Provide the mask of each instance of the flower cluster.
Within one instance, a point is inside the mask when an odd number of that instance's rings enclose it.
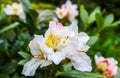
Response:
[[[77,4],[76,6],[76,4],[72,4],[70,0],[68,0],[65,4],[61,5],[61,8],[57,8],[55,11],[55,12],[57,15],[59,19],[67,18],[70,22],[72,22],[77,23],[77,19],[76,21],[75,17],[78,16]]]
[[[91,66],[91,62],[89,57],[87,56],[85,52],[89,49],[89,46],[85,43],[89,40],[89,36],[86,33],[82,32],[78,33],[78,29],[77,25],[72,23],[70,26],[64,26],[60,23],[57,23],[52,21],[51,23],[50,21],[49,27],[44,36],[42,35],[35,35],[35,37],[32,41],[31,39],[29,46],[30,46],[31,53],[33,56],[33,58],[28,62],[24,65],[24,68],[22,72],[24,74],[27,76],[32,76],[34,75],[36,70],[39,66],[42,67],[49,66],[47,65],[53,64],[57,65],[60,64],[61,61],[67,59],[71,60],[71,62],[73,65],[75,69],[82,71],[90,71],[92,70]]]
[[[98,70],[102,72],[102,74],[106,76],[107,78],[111,78],[117,74],[117,71],[118,67],[117,66],[118,62],[113,58],[109,58],[99,57],[96,55],[95,56],[95,60],[97,67]]]
[[[13,3],[12,5],[7,5],[5,9],[4,8],[4,12],[8,15],[16,15],[20,17],[21,18],[25,18],[25,16],[22,4],[20,3],[15,3],[17,2]]]

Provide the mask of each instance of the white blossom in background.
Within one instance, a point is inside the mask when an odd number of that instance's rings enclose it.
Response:
[[[57,8],[55,11],[59,19],[62,19],[67,16],[67,9],[64,7],[60,7],[62,8]]]
[[[20,17],[21,18],[25,18],[25,13],[24,15],[23,7],[21,3],[17,3],[15,2],[11,5],[7,5],[5,9],[4,8],[4,12],[8,15],[16,15]]]
[[[35,70],[40,66],[40,67],[47,66],[53,63],[56,65],[60,64],[61,61],[65,59],[70,59],[75,69],[79,70],[80,71],[90,71],[92,70],[91,63],[90,59],[85,52],[89,49],[89,46],[85,43],[89,40],[89,36],[85,33],[84,32],[78,33],[78,28],[76,24],[72,24],[69,26],[64,26],[60,23],[57,23],[53,21],[49,23],[49,27],[44,36],[40,35],[35,35],[35,38],[31,41],[29,45],[30,47],[31,53],[33,56],[33,58],[28,62],[24,65],[24,68],[22,73],[26,75],[27,76],[33,76],[35,74]]]
[[[60,6],[62,7],[56,9],[55,12],[57,15],[59,19],[67,18],[69,21],[73,23],[73,22],[77,24],[76,16],[78,16],[78,14],[77,5],[75,4],[71,4],[73,3],[69,0],[66,0],[68,1],[64,4]]]
[[[117,66],[118,62],[113,58],[105,58],[101,56],[99,58],[96,54],[95,56],[95,60],[97,68],[97,69],[101,70],[103,75],[104,75],[108,78],[110,78],[114,77],[117,73],[118,67]]]

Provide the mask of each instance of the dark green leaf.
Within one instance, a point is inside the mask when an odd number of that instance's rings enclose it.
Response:
[[[99,31],[100,31],[103,26],[104,22],[104,18],[100,15],[102,14],[96,13],[96,21]]]
[[[1,67],[1,68],[5,70],[1,71],[4,73],[11,74],[15,72],[17,68],[17,61],[15,60],[11,60],[13,61],[10,61]]]
[[[68,77],[77,78],[106,78],[103,76],[98,74],[85,72],[75,71],[77,70],[71,70],[73,71],[61,72],[57,72],[57,74],[55,75]]]
[[[31,55],[25,52],[20,51],[17,53],[27,60],[31,59]]]
[[[0,78],[8,78],[10,77],[6,74],[0,74]]]
[[[0,34],[8,30],[16,28],[18,25],[19,27],[19,23],[17,22],[15,22],[9,25],[10,26],[5,26],[4,28],[0,30]]]
[[[92,12],[88,18],[88,23],[90,24],[94,22],[95,21],[95,17],[96,13],[100,13],[101,12],[100,7],[96,7],[93,12]]]
[[[38,16],[38,14],[35,10],[31,9],[30,8],[29,13],[33,20],[37,18]]]

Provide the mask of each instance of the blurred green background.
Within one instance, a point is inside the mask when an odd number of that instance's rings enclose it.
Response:
[[[30,40],[32,39],[34,34],[43,34],[48,27],[48,23],[45,22],[38,24],[33,20],[34,24],[32,24],[32,26],[28,23],[25,23],[20,20],[17,19],[17,17],[6,16],[4,13],[3,9],[7,4],[11,4],[15,1],[17,2],[21,2],[22,0],[0,0],[0,78],[25,78],[21,73],[23,66],[17,63],[22,59],[23,59],[18,52],[27,52],[29,55],[29,49],[28,45]],[[90,27],[85,30],[82,30],[85,28],[83,27],[85,23],[83,23],[79,13],[79,17],[76,18],[79,20],[79,31],[83,31],[87,32],[90,36],[95,36],[97,35],[99,37],[96,43],[92,45],[91,46],[90,50],[86,53],[90,56],[93,63],[94,64],[94,55],[97,54],[103,55],[105,57],[114,57],[119,62],[118,66],[120,67],[120,25],[116,24],[115,26],[109,26],[99,32],[97,32],[97,25],[99,25],[95,22],[94,22],[89,25]],[[120,0],[79,0],[71,0],[73,3],[78,4],[78,10],[80,10],[80,6],[82,3],[89,14],[98,6],[101,8],[101,13],[100,13],[104,19],[107,15],[112,13],[114,16],[114,21],[116,21],[120,20],[120,5],[119,7]],[[30,0],[32,6],[34,10],[41,10],[48,9],[55,10],[55,8],[66,2],[66,0]],[[38,74],[41,72],[39,72],[33,77],[30,78],[43,78]],[[33,25],[33,29],[31,29],[29,28],[32,27]],[[5,27],[8,30],[4,30]],[[20,24],[16,23],[19,22]],[[27,21],[29,21],[28,19]],[[94,65],[93,66],[94,69]],[[44,70],[43,72],[45,72]],[[26,78],[28,78],[27,76]]]

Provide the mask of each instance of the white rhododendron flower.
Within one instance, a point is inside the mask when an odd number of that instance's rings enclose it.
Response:
[[[38,66],[43,67],[43,66],[47,66],[53,63],[56,65],[57,65],[63,60],[67,58],[68,59],[70,59],[75,69],[82,71],[90,71],[92,70],[91,66],[91,62],[90,59],[85,53],[89,48],[89,46],[85,43],[89,40],[89,36],[85,33],[84,32],[78,33],[78,28],[76,24],[72,24],[69,26],[64,26],[60,23],[57,23],[52,21],[52,22],[49,23],[49,27],[45,34],[44,33],[44,37],[41,35],[35,35],[35,38],[30,42],[29,47],[30,45],[31,54],[33,55],[33,59],[32,59],[24,65],[24,68],[22,73],[28,76],[28,75],[30,76],[34,75],[35,71],[38,67]]]
[[[22,5],[21,3],[17,3],[15,2],[11,5],[7,5],[5,9],[4,8],[4,12],[8,15],[16,15],[20,17],[21,18],[25,18],[25,16]]]
[[[69,27],[69,31],[70,29],[72,33],[74,32],[74,34],[72,34],[72,35],[69,39],[69,43],[67,44],[69,44],[67,48],[66,46],[65,52],[67,52],[66,55],[67,58],[70,59],[75,69],[82,71],[91,71],[92,69],[91,64],[91,60],[90,59],[85,52],[88,51],[89,47],[87,44],[86,44],[89,39],[89,37],[86,33],[82,32],[78,33],[78,27],[74,24],[73,24]]]
[[[31,41],[29,45],[30,47],[30,51],[33,56],[33,58],[25,64],[23,69],[22,74],[24,74],[26,76],[33,76],[34,75],[36,70],[39,66],[42,67],[48,66],[49,65],[53,63],[51,61],[47,59],[47,54],[42,48],[40,43],[43,42],[43,36],[35,35],[35,38]]]
[[[105,58],[101,56],[99,58],[96,54],[95,56],[95,60],[97,67],[97,69],[101,70],[103,75],[104,75],[108,78],[111,78],[117,74],[118,67],[117,66],[118,62],[113,58]]]
[[[77,19],[76,21],[75,17],[78,16],[77,4],[76,6],[76,4],[72,4],[70,0],[67,0],[67,2],[65,4],[61,5],[61,8],[57,8],[55,11],[55,12],[57,15],[59,19],[67,18],[69,21],[73,23],[73,22],[76,23],[77,23]]]

